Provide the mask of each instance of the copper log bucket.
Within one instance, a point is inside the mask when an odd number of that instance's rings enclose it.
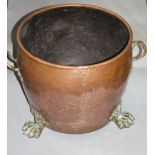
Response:
[[[45,127],[64,133],[85,133],[97,130],[112,121],[120,128],[127,128],[133,124],[134,118],[130,113],[123,112],[120,105],[121,97],[127,83],[128,77],[132,67],[132,62],[146,55],[146,45],[141,41],[133,41],[132,31],[129,25],[123,18],[111,11],[95,6],[83,4],[68,4],[66,5],[56,5],[37,10],[25,17],[19,26],[16,35],[18,50],[18,60],[9,55],[10,59],[17,65],[13,66],[8,63],[8,68],[16,72],[21,82],[29,101],[31,111],[34,117],[34,122],[26,122],[23,128],[23,132],[31,138],[33,137],[38,138]],[[139,48],[139,52],[136,56],[132,57],[132,50],[135,45]]]

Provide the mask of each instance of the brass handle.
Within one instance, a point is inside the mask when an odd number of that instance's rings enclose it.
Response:
[[[10,53],[11,52],[7,51],[7,55],[9,59],[10,60],[15,63],[17,63],[17,60],[14,58],[13,57]]]
[[[23,81],[22,78],[21,74],[18,67],[15,67],[15,66],[8,63],[7,64],[7,68],[10,69],[10,70],[15,72],[19,77],[21,81]],[[13,64],[18,62],[17,61],[14,57],[13,59],[13,57],[10,53],[10,52],[7,51],[8,60],[10,60]]]
[[[17,60],[14,58],[13,57],[10,53],[10,52],[7,51],[7,55],[8,59],[9,60],[13,63],[17,63]],[[15,72],[18,72],[18,67],[16,67],[8,63],[7,62],[7,67],[11,70]]]
[[[136,45],[138,47],[139,51],[137,55],[133,56],[133,59],[132,57],[133,61],[134,61],[138,60],[142,58],[146,55],[147,51],[147,48],[144,42],[142,41],[138,41],[140,40],[136,41],[133,41],[133,44],[132,49],[134,49]]]

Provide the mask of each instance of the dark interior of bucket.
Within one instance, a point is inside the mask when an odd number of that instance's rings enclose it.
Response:
[[[23,28],[21,32],[21,39],[24,46],[31,54],[46,61],[51,63],[64,65],[71,66],[78,66],[89,65],[99,63],[105,61],[114,57],[118,54],[124,49],[128,42],[129,38],[129,32],[127,28],[122,21],[114,16],[102,11],[90,8],[80,7],[62,7],[40,14],[32,18]]]

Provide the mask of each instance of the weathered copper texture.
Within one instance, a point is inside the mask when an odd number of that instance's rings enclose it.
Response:
[[[114,13],[108,10],[99,7],[87,5],[73,4],[67,5],[61,5],[53,6],[45,8],[33,13],[26,17],[19,27],[17,33],[17,38],[18,50],[19,54],[18,61],[19,69],[23,78],[24,86],[30,102],[30,104],[43,114],[49,123],[48,127],[52,129],[60,132],[69,133],[84,133],[93,131],[102,127],[106,125],[109,121],[109,119],[115,107],[119,104],[126,85],[131,67],[132,61],[132,32],[128,24],[121,17]],[[33,16],[40,14],[48,10],[50,10],[65,6],[88,7],[88,8],[97,9],[108,13],[114,16],[120,20],[127,28],[129,32],[129,39],[127,44],[123,50],[118,54],[114,57],[105,61],[96,64],[81,66],[68,66],[55,64],[47,62],[41,59],[34,56],[28,51],[24,47],[21,41],[20,35],[23,27]]]

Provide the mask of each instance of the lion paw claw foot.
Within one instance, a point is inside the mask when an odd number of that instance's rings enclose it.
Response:
[[[118,127],[118,128],[122,129],[124,128],[128,128],[135,123],[134,122],[135,119],[132,114],[131,114],[127,112],[123,112],[121,108],[121,104],[119,104],[115,109],[110,118],[110,120],[114,122]]]
[[[42,132],[43,128],[44,127],[42,127],[36,122],[31,122],[29,121],[25,123],[22,129],[23,130],[23,134],[28,136],[28,138],[39,138]]]

